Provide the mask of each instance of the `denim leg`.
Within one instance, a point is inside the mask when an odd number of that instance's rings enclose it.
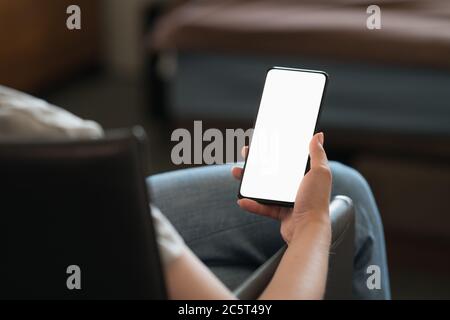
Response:
[[[168,218],[179,232],[187,244],[202,261],[232,290],[243,282],[256,268],[272,256],[284,243],[279,232],[279,222],[242,211],[236,203],[239,183],[232,177],[230,172],[232,165],[216,165],[176,171],[154,175],[148,179],[152,200]],[[371,192],[366,182],[355,170],[335,162],[330,162],[333,175],[333,195],[342,194],[353,198],[356,211],[356,232],[353,288],[355,297],[364,299],[389,298],[390,295],[382,224]],[[382,290],[368,290],[366,286],[366,268],[372,264],[379,265],[382,272]]]
[[[161,210],[179,232],[188,246],[230,289],[234,289],[244,281],[256,268],[267,260],[284,244],[279,231],[279,222],[274,220],[248,213],[240,209],[236,202],[239,183],[231,175],[232,165],[211,165],[159,174],[152,176],[148,179],[153,203]]]
[[[369,186],[365,179],[355,170],[338,162],[330,162],[333,175],[333,181],[332,196],[340,194],[348,196],[352,199],[355,207],[355,249],[353,279],[353,294],[356,299],[390,299],[390,287],[383,228],[380,216],[373,195]],[[380,268],[381,282],[381,289],[368,289],[366,282],[371,273],[367,274],[367,267],[374,264]]]

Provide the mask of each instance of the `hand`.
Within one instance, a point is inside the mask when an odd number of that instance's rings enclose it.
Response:
[[[281,224],[281,235],[288,245],[298,233],[305,227],[312,224],[318,226],[325,231],[330,239],[331,237],[331,229],[329,215],[329,205],[331,189],[332,177],[325,151],[323,147],[324,139],[323,133],[314,134],[309,146],[310,156],[310,169],[304,177],[298,190],[293,208],[289,208],[272,205],[268,205],[262,204],[250,199],[242,199],[238,200],[238,205],[243,209],[250,212],[280,220]],[[238,180],[242,179],[243,169],[239,167],[232,167],[232,175]],[[246,158],[248,151],[248,147],[242,149],[242,157]]]

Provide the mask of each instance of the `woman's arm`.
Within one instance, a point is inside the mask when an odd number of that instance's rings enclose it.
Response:
[[[310,144],[311,168],[303,179],[298,191],[293,209],[264,205],[248,199],[239,199],[239,205],[244,209],[251,212],[277,219],[281,221],[281,233],[288,246],[272,279],[260,298],[265,299],[319,299],[323,298],[326,283],[328,264],[328,257],[331,238],[331,224],[329,214],[329,206],[332,178],[326,155],[323,146],[323,134],[319,133],[314,136]],[[234,167],[233,174],[236,178],[242,177],[242,171]],[[244,156],[248,153],[244,149]]]
[[[182,254],[165,268],[165,275],[169,298],[179,300],[222,300],[235,299],[235,297],[215,275],[195,256],[189,248],[185,246]]]
[[[325,152],[323,148],[323,134],[316,134],[310,144],[311,168],[303,179],[297,195],[293,209],[261,204],[249,199],[242,199],[237,202],[242,208],[253,213],[281,220],[281,233],[288,247],[269,285],[261,295],[260,299],[319,299],[323,297],[326,283],[328,260],[328,254],[331,238],[331,228],[328,209],[331,189],[331,174]],[[235,299],[235,297],[186,246],[181,256],[169,264],[165,270],[166,282],[170,299]],[[242,175],[242,168],[233,168],[233,175],[239,179]]]
[[[312,223],[303,228],[291,241],[281,260],[272,280],[262,294],[259,299],[322,299],[324,295],[328,267],[329,233],[327,225],[319,223],[316,224]]]

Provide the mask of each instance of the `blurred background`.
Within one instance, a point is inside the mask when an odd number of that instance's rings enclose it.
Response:
[[[192,130],[194,120],[203,120],[203,128],[250,128],[255,118],[267,68],[274,65],[324,70],[331,76],[320,125],[325,132],[329,157],[354,167],[364,175],[373,189],[384,222],[393,299],[450,298],[450,200],[450,89],[450,0],[381,0],[374,3],[368,0],[280,0],[276,1],[190,0],[179,1],[135,0],[0,0],[0,83],[41,97],[82,117],[96,120],[106,128],[118,128],[139,124],[145,127],[150,137],[153,173],[176,169],[170,160],[171,132],[180,126]],[[381,9],[381,29],[370,30],[366,27],[367,7],[376,3]],[[74,3],[81,8],[81,30],[68,30],[66,8]]]

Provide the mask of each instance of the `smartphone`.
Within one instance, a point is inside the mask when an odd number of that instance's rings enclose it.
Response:
[[[328,79],[328,75],[322,71],[309,70],[279,67],[274,67],[268,70],[248,154],[246,159],[238,196],[240,198],[249,198],[262,203],[273,204],[284,206],[293,206],[298,188],[309,167],[309,143],[316,130],[317,124]]]

